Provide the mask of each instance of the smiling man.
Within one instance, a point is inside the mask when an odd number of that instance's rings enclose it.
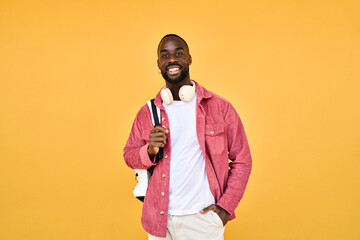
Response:
[[[173,34],[168,34],[162,38],[159,44],[157,53],[158,57],[157,63],[166,84],[157,95],[154,102],[161,112],[161,126],[153,127],[151,119],[151,114],[147,105],[142,106],[134,121],[129,138],[124,149],[124,158],[127,165],[134,169],[147,169],[154,166],[154,170],[150,179],[144,202],[142,216],[142,225],[149,234],[149,239],[167,239],[186,240],[197,239],[216,240],[223,239],[226,222],[235,218],[234,212],[244,193],[251,170],[252,162],[248,144],[242,123],[233,106],[225,99],[207,90],[196,82],[190,79],[189,70],[192,60],[187,43],[180,36]],[[163,147],[163,157],[157,160],[156,155]]]

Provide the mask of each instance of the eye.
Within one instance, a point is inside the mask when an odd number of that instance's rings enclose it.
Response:
[[[169,55],[168,54],[164,54],[160,57],[164,58],[168,58]]]
[[[177,51],[176,56],[182,56],[184,54],[180,52],[178,52]]]

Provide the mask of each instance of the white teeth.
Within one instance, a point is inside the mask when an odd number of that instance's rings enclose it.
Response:
[[[179,68],[170,68],[169,71],[175,71],[179,70]]]

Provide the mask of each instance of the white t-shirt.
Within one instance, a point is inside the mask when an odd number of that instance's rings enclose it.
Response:
[[[183,215],[195,213],[208,206],[215,203],[214,198],[210,190],[205,167],[205,161],[201,151],[196,132],[196,112],[195,114],[197,94],[190,102],[176,101],[169,105],[163,104],[167,113],[169,122],[171,142],[170,175],[169,198],[169,206],[168,213],[172,215]]]

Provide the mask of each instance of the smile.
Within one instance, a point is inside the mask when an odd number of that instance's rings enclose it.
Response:
[[[180,73],[180,67],[178,66],[171,66],[167,68],[167,71],[169,75],[176,75]]]

